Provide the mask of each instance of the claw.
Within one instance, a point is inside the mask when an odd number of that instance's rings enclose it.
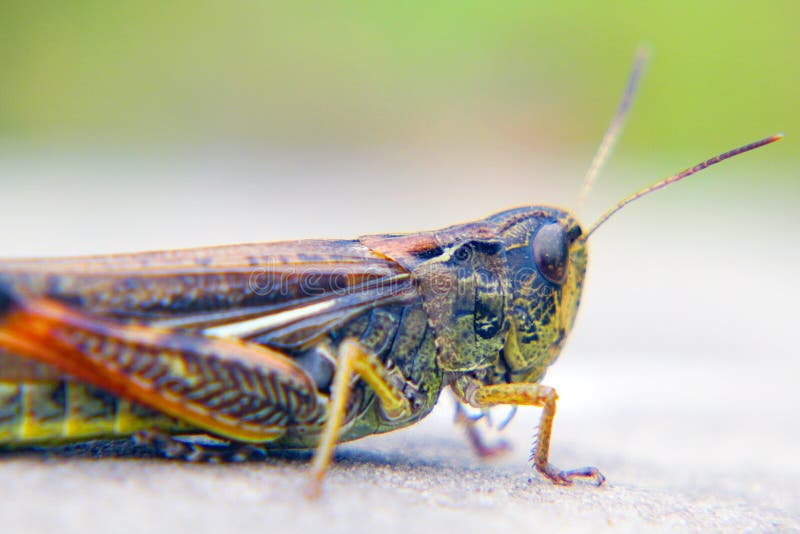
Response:
[[[597,487],[601,486],[606,480],[605,476],[595,467],[586,467],[564,471],[560,470],[551,464],[547,463],[544,467],[537,466],[537,470],[554,483],[554,484],[567,486],[572,484],[575,478],[580,478],[593,479],[594,483]]]

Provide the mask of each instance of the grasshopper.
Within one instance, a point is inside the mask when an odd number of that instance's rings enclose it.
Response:
[[[0,446],[47,446],[96,439],[135,437],[166,456],[187,459],[221,457],[234,461],[268,448],[316,448],[309,474],[309,493],[317,494],[337,443],[408,426],[430,413],[444,389],[451,389],[459,403],[483,410],[498,405],[530,405],[543,408],[531,459],[535,468],[554,483],[567,485],[581,477],[600,485],[606,480],[594,466],[562,471],[549,462],[549,448],[557,397],[556,390],[540,382],[563,348],[578,311],[587,263],[587,240],[604,222],[630,202],[728,158],[781,139],[778,134],[729,151],[658,182],[620,201],[586,230],[568,210],[544,206],[526,206],[497,213],[482,220],[415,234],[370,235],[350,240],[309,240],[90,257],[0,260]],[[622,126],[645,59],[638,56],[621,103],[585,179],[583,199]],[[200,433],[223,441],[217,448],[180,438]],[[470,433],[476,450],[491,453],[474,431]]]

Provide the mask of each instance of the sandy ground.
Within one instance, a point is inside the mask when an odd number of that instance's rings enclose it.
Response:
[[[567,530],[572,531],[800,531],[800,427],[798,423],[800,359],[795,344],[798,258],[795,248],[797,189],[747,198],[747,216],[740,215],[743,198],[685,187],[683,193],[665,193],[661,202],[623,216],[597,237],[582,315],[563,357],[546,377],[562,396],[553,436],[552,461],[563,468],[596,464],[608,478],[606,486],[555,487],[531,471],[526,459],[539,412],[523,408],[501,436],[514,446],[512,453],[483,464],[472,455],[458,427],[452,426],[452,408],[446,398],[431,416],[413,428],[341,446],[319,502],[309,502],[301,496],[307,455],[280,455],[265,462],[229,465],[205,465],[157,460],[127,445],[96,445],[44,455],[35,452],[0,456],[0,514],[3,532],[155,531],[374,532]],[[270,174],[270,168],[245,171],[224,165],[203,167],[206,182],[196,188],[197,167],[143,167],[107,184],[104,177],[119,166],[113,161],[94,162],[88,170],[71,159],[44,166],[16,156],[4,162],[4,195],[0,205],[4,225],[23,218],[27,223],[4,235],[2,247],[13,255],[100,251],[201,244],[310,235],[322,226],[323,236],[435,227],[520,202],[490,190],[462,204],[451,182],[429,193],[453,200],[445,218],[435,204],[424,199],[415,205],[417,223],[395,209],[414,195],[405,190],[381,203],[353,203],[346,217],[338,219],[326,200],[339,194],[363,195],[371,165],[339,168],[330,182],[308,183],[305,207],[314,217],[297,218],[298,193],[281,189],[287,200],[276,203],[270,187],[252,183],[252,174]],[[154,168],[169,177],[154,196],[152,176]],[[425,175],[400,169],[429,188]],[[231,213],[220,230],[219,213]]]

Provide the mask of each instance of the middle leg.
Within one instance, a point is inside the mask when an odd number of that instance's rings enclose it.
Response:
[[[339,353],[325,425],[319,440],[310,471],[307,492],[310,497],[318,497],[322,480],[331,462],[333,451],[339,436],[346,413],[347,403],[350,395],[354,377],[361,378],[377,396],[386,417],[390,419],[399,419],[409,416],[412,410],[409,400],[400,388],[395,385],[389,377],[389,371],[376,355],[354,339],[346,339],[339,346]]]

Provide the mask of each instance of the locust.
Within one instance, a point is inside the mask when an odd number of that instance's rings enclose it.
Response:
[[[306,240],[86,257],[0,260],[0,447],[46,447],[98,439],[136,438],[169,458],[235,460],[269,449],[315,449],[309,472],[308,492],[317,495],[336,444],[409,426],[428,415],[445,389],[453,392],[466,425],[463,405],[483,411],[498,405],[541,407],[542,411],[531,459],[536,470],[555,484],[568,485],[581,478],[601,486],[605,478],[595,466],[563,470],[548,461],[558,392],[541,381],[563,348],[577,315],[587,266],[589,237],[609,218],[631,202],[733,156],[780,140],[780,133],[728,151],[660,181],[618,202],[587,229],[569,210],[546,206],[520,206],[476,221],[420,233],[363,236],[345,240]],[[639,54],[622,99],[586,176],[583,199],[621,130],[645,61]],[[472,443],[479,453],[493,452],[471,428]],[[218,447],[187,439],[196,435],[215,437]]]

